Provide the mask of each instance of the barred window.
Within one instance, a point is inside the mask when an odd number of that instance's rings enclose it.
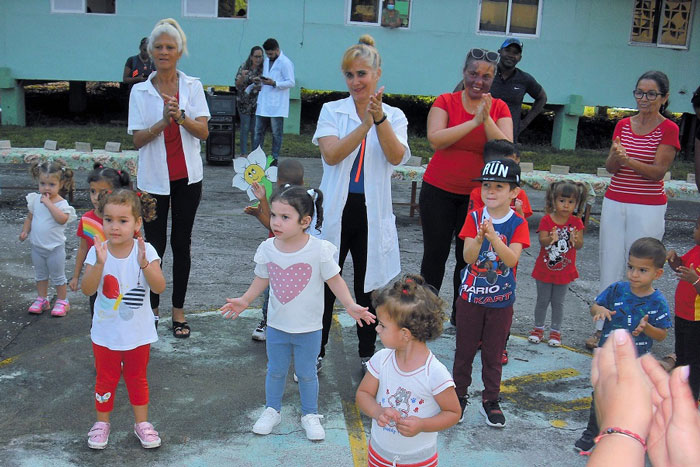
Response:
[[[636,44],[655,45],[660,47],[681,48],[687,48],[688,44],[694,6],[693,0],[635,0],[634,5],[632,27],[630,39],[631,43]]]

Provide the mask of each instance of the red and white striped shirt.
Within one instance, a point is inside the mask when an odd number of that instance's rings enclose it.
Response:
[[[678,127],[673,121],[666,119],[650,132],[645,135],[637,135],[632,130],[630,117],[619,120],[614,131],[613,139],[620,137],[621,144],[626,149],[627,155],[631,158],[650,165],[653,164],[659,144],[670,145],[680,150],[679,133]],[[636,204],[653,205],[661,205],[666,204],[667,200],[664,190],[664,180],[655,181],[645,178],[627,166],[622,166],[617,173],[612,176],[611,183],[606,192],[605,197],[619,202]]]

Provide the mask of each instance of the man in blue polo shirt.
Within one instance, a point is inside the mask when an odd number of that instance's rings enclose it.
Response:
[[[516,67],[522,58],[523,44],[518,38],[507,38],[503,43],[498,51],[500,56],[496,74],[489,91],[493,97],[502,99],[509,107],[513,121],[513,142],[517,143],[519,134],[542,112],[547,100],[547,96],[542,86],[537,82],[533,76]],[[523,98],[526,93],[534,99],[531,109],[521,118]],[[463,90],[464,82],[460,81],[454,92]]]

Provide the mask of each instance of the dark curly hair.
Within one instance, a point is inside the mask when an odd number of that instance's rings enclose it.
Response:
[[[442,333],[443,323],[448,318],[444,310],[445,302],[437,296],[435,289],[426,283],[421,275],[407,274],[392,284],[387,286],[372,293],[372,303],[375,309],[382,308],[399,327],[408,329],[416,340],[423,342],[435,339]]]
[[[88,175],[88,183],[103,181],[105,181],[110,184],[113,189],[130,186],[130,177],[128,172],[108,167],[103,166],[100,162],[96,162],[93,166],[93,170]]]
[[[146,222],[150,222],[156,218],[156,200],[149,193],[138,192],[125,188],[120,188],[115,190],[107,190],[100,193],[98,200],[98,211],[100,215],[104,215],[104,209],[107,204],[115,204],[131,206],[133,215],[137,220],[140,216]]]

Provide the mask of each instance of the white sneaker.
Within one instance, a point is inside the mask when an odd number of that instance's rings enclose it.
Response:
[[[308,414],[301,417],[301,423],[306,432],[306,435],[309,440],[316,441],[325,440],[325,431],[320,422],[323,416],[318,414]]]
[[[266,329],[267,325],[265,320],[262,320],[253,332],[251,336],[253,340],[260,341],[266,341]]]
[[[273,428],[279,424],[281,420],[281,414],[271,407],[267,407],[259,418],[254,425],[252,431],[257,434],[264,435],[270,434]]]

